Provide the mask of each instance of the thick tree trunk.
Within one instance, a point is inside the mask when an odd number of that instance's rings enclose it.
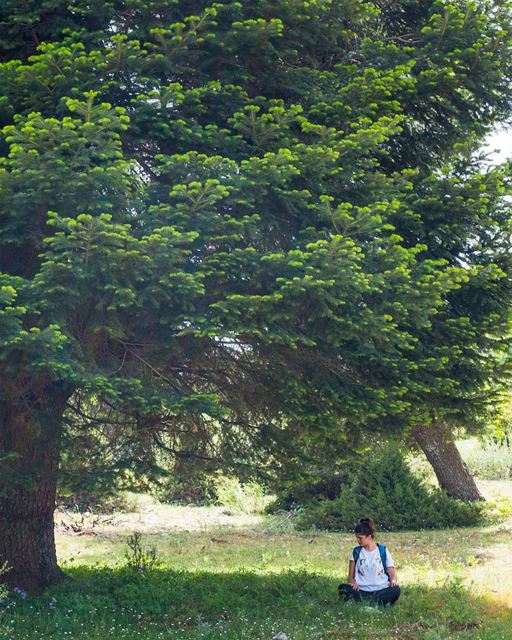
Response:
[[[440,486],[446,491],[449,496],[468,502],[484,500],[467,466],[463,460],[454,442],[448,427],[439,421],[430,425],[416,427],[411,433],[433,467]]]
[[[0,479],[0,565],[7,561],[10,571],[2,578],[12,587],[17,587],[35,594],[40,593],[44,588],[61,580],[65,576],[57,564],[55,544],[53,515],[55,503],[62,416],[69,393],[46,388],[44,405],[38,400],[31,402],[24,397],[25,404],[23,412],[20,402],[10,402],[4,397],[0,404],[0,453],[2,457]]]

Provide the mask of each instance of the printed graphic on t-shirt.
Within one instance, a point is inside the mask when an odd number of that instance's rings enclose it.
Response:
[[[360,577],[363,578],[371,573],[375,575],[379,578],[385,576],[385,574],[380,555],[373,555],[368,558],[361,554],[358,561],[357,566],[357,572]]]

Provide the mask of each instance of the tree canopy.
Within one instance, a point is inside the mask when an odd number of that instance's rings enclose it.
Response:
[[[37,510],[27,495],[49,507],[69,408],[79,415],[89,400],[101,409],[99,420],[118,426],[134,445],[128,455],[143,462],[154,444],[174,453],[256,465],[302,464],[320,451],[351,449],[361,430],[400,431],[438,415],[478,416],[504,374],[496,365],[505,344],[510,300],[509,214],[503,197],[509,185],[506,169],[487,169],[475,159],[474,148],[496,120],[507,117],[511,108],[509,2],[284,1],[70,2],[4,2],[0,10],[0,120],[4,127],[0,147],[0,448],[4,453],[0,520],[5,527]],[[57,578],[51,537],[46,529],[43,578],[32,553],[12,575],[40,585]],[[14,533],[0,553],[17,564]]]

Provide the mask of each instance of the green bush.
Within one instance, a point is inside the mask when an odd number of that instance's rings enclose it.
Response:
[[[450,498],[440,489],[430,488],[419,478],[413,474],[397,448],[387,448],[360,467],[352,483],[342,486],[339,497],[333,500],[319,500],[305,504],[297,522],[298,528],[314,528],[332,530],[352,530],[355,524],[362,516],[372,516],[379,528],[384,530],[427,529],[477,525],[483,520],[481,504],[467,504]]]
[[[266,512],[270,514],[279,513],[283,511],[294,511],[300,505],[324,498],[332,501],[339,496],[341,487],[345,484],[350,477],[353,470],[345,463],[341,470],[339,464],[334,463],[330,465],[327,464],[320,469],[316,468],[303,469],[303,475],[289,479],[280,478],[270,486],[272,490],[276,495],[276,499],[267,506]]]
[[[253,481],[243,484],[236,478],[220,475],[216,477],[215,488],[219,504],[236,512],[248,514],[263,513],[266,507],[273,498],[269,496],[265,495],[264,488],[259,484]]]

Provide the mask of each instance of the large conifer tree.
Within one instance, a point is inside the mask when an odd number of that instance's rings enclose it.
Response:
[[[263,451],[315,451],[327,444],[348,448],[360,429],[416,429],[481,413],[502,374],[494,366],[505,332],[509,301],[508,215],[501,201],[508,177],[501,171],[480,171],[466,146],[510,112],[510,40],[508,3],[331,0],[254,2],[161,1],[65,2],[3,2],[0,12],[0,119],[4,127],[0,148],[0,448],[2,455],[0,506],[0,559],[11,563],[10,582],[36,591],[62,577],[56,562],[52,517],[65,414],[78,398],[92,398],[146,450],[156,443],[179,455],[194,454],[255,463]]]

